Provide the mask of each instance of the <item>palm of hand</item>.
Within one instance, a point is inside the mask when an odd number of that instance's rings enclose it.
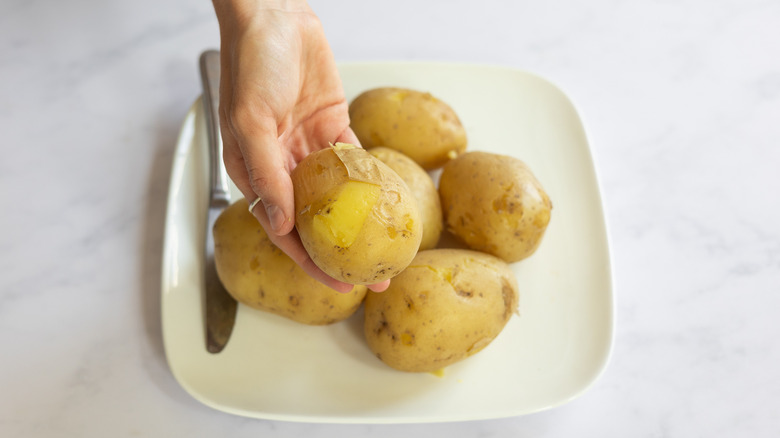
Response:
[[[233,59],[239,61],[227,66],[232,90],[226,90],[230,101],[223,100],[229,130],[236,141],[226,146],[226,158],[243,162],[243,166],[234,166],[238,173],[245,166],[250,186],[241,189],[252,189],[252,193],[243,193],[249,198],[264,191],[263,187],[271,182],[258,175],[268,174],[268,170],[289,173],[303,158],[312,152],[327,147],[329,142],[342,141],[358,142],[349,128],[347,105],[336,66],[321,27],[313,15],[297,13],[292,21],[287,16],[275,24],[263,23],[246,30],[239,38],[241,42]],[[275,168],[269,169],[269,160]]]

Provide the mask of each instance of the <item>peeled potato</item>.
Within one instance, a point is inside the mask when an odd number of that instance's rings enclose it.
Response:
[[[347,144],[338,144],[333,147],[312,153],[299,163],[291,175],[294,187],[296,216],[295,223],[303,245],[316,265],[331,277],[352,284],[373,284],[392,278],[405,268],[417,252],[422,236],[422,223],[415,199],[404,182],[393,170],[361,148]]]

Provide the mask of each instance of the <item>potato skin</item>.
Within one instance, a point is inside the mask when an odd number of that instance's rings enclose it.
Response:
[[[380,359],[392,368],[413,372],[433,372],[462,360],[482,350],[500,333],[518,306],[518,288],[514,275],[508,265],[498,258],[476,251],[453,249],[435,249],[419,252],[409,267],[392,280],[390,287],[384,293],[369,293],[364,303],[364,333],[370,349]]]
[[[368,151],[373,155],[397,173],[407,185],[417,201],[423,224],[423,233],[419,250],[431,249],[436,247],[443,228],[442,211],[438,191],[430,175],[412,159],[397,151],[384,147],[377,147]]]
[[[382,146],[396,150],[410,157],[422,167],[427,170],[438,168],[465,150],[467,146],[467,139],[465,130],[455,111],[447,104],[428,93],[403,88],[386,87],[369,90],[361,94],[352,101],[349,107],[350,125],[365,149]]]
[[[394,277],[410,263],[417,251],[422,237],[422,223],[415,199],[402,179],[393,170],[361,148],[350,145],[338,145],[334,147],[314,152],[301,161],[292,173],[295,198],[296,227],[305,248],[316,265],[333,278],[352,284],[374,284]],[[358,181],[378,185],[381,189],[378,200],[365,220],[356,240],[349,246],[335,245],[324,236],[316,232],[313,225],[315,216],[324,212],[325,204],[334,192],[349,181]]]
[[[271,242],[264,230],[252,214],[247,211],[247,200],[240,200],[228,207],[216,220],[213,230],[215,242],[215,262],[218,275],[229,294],[239,302],[253,308],[273,313],[304,324],[315,325],[331,324],[349,317],[360,307],[367,290],[365,286],[355,286],[350,293],[340,293],[311,278],[291,259]]]
[[[510,264],[532,255],[540,243],[551,217],[552,203],[539,182],[526,165],[517,158],[484,152],[469,152],[446,164],[442,172],[439,183],[439,191],[446,230],[461,239],[469,248],[498,256]]]

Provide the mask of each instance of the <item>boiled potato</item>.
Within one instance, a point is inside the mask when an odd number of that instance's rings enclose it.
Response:
[[[239,302],[253,308],[270,312],[304,324],[317,325],[334,323],[350,316],[360,307],[367,290],[365,286],[354,286],[350,293],[340,293],[311,278],[291,259],[272,243],[256,219],[248,210],[246,200],[240,200],[224,210],[215,223],[213,230],[215,245],[215,262],[218,275],[229,294]]]
[[[502,330],[512,314],[517,311],[518,299],[517,283],[508,265],[496,257],[470,250],[446,249],[420,251],[406,270],[392,280],[390,287],[384,293],[369,293],[364,303],[364,332],[370,350],[386,364],[398,370],[416,372],[433,372],[473,355],[487,346]]]
[[[410,158],[399,152],[385,147],[377,147],[368,151],[374,156],[384,163],[398,174],[408,186],[417,201],[418,207],[422,218],[423,232],[419,250],[432,249],[437,245],[443,227],[440,201],[437,189],[432,179],[428,173]]]
[[[539,245],[551,218],[552,203],[542,186],[526,165],[518,158],[483,152],[469,152],[451,161],[444,167],[440,177],[439,190],[446,229],[463,241],[469,248],[495,255],[510,263],[521,260],[531,255]]]
[[[296,210],[295,224],[303,245],[316,265],[333,278],[352,284],[373,284],[392,278],[403,270],[411,261],[418,249],[422,236],[422,223],[416,201],[405,183],[393,170],[361,148],[347,144],[338,145],[312,153],[299,163],[292,173]]]
[[[467,145],[466,133],[457,115],[449,105],[428,93],[402,88],[376,88],[363,93],[353,100],[349,107],[351,126],[363,146],[367,149],[379,146],[384,146],[402,152],[427,170],[437,168],[464,151]]]

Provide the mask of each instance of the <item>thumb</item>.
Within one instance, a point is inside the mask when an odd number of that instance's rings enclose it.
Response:
[[[254,194],[261,199],[262,209],[257,206],[251,211],[262,223],[266,224],[278,235],[284,235],[290,232],[294,225],[294,203],[293,186],[276,133],[276,126],[275,122],[263,129],[262,122],[255,126],[259,128],[237,138],[247,170],[249,183]],[[249,199],[250,203],[255,199]]]

